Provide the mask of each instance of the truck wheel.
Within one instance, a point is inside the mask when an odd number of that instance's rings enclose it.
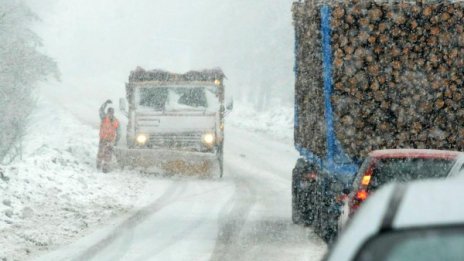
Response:
[[[338,223],[336,217],[334,217],[334,214],[332,214],[328,213],[327,218],[327,222],[324,233],[325,234],[324,239],[325,242],[330,245],[331,244],[335,241],[336,238],[338,233],[337,232]]]
[[[311,185],[309,190],[309,194],[308,194],[304,197],[306,198],[304,214],[305,220],[304,219],[305,225],[310,226],[313,224],[314,220],[314,211],[315,213],[314,198],[315,197],[314,190],[315,189],[314,185]]]
[[[223,176],[224,169],[223,165],[223,161],[221,158],[219,161],[220,174],[220,178],[224,177]]]
[[[302,222],[301,213],[299,209],[298,198],[294,189],[292,192],[292,222],[295,224],[301,224]]]
[[[221,178],[223,177],[224,169],[224,162],[223,157],[224,159],[223,152],[223,145],[221,145],[218,151],[219,155],[218,159],[219,163],[219,177]]]
[[[292,194],[292,220],[294,224],[300,224],[303,222],[303,218],[301,208],[301,197],[297,187],[299,181],[297,177],[298,175],[298,169],[294,168],[294,173],[292,176],[292,190],[291,188]]]
[[[318,190],[320,190],[320,184],[316,184],[315,186],[314,197],[315,195],[314,202],[313,223],[314,230],[316,234],[321,235],[323,219],[322,221],[322,213],[324,206],[323,199],[321,196],[322,192]]]
[[[307,164],[303,158],[298,159],[294,168],[292,172],[292,183],[291,187],[292,195],[292,220],[294,224],[302,224],[304,221],[304,207],[302,203],[302,197],[303,197],[302,193],[298,188],[302,175],[305,171]]]
[[[323,239],[325,243],[329,243],[330,235],[329,226],[330,222],[329,218],[330,218],[327,211],[327,207],[322,207],[324,208],[320,210],[320,225],[319,236]]]

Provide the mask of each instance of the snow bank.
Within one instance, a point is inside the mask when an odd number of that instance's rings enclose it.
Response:
[[[226,120],[228,124],[244,129],[255,132],[268,134],[273,137],[278,139],[287,141],[293,139],[294,117],[294,112],[292,107],[277,106],[262,112],[258,112],[252,105],[244,103],[237,103],[233,111]]]
[[[147,178],[135,173],[124,174],[118,173],[104,174],[96,172],[94,165],[98,141],[98,132],[96,128],[83,125],[71,114],[43,99],[39,99],[37,111],[31,116],[30,129],[24,143],[23,159],[9,166],[1,166],[0,193],[0,260],[21,260],[34,256],[37,251],[48,250],[66,243],[115,216],[126,212],[130,209],[137,196],[137,191],[144,186]]]
[[[39,99],[37,111],[32,115],[28,135],[24,141],[23,159],[8,166],[0,166],[3,175],[0,176],[0,260],[22,260],[34,257],[72,242],[79,238],[90,234],[104,224],[108,224],[116,217],[124,216],[139,207],[155,199],[160,195],[148,195],[144,192],[151,188],[158,193],[162,193],[172,181],[129,172],[121,173],[117,171],[109,174],[103,174],[96,171],[94,166],[98,143],[98,131],[95,127],[84,125],[66,110],[44,99]],[[265,133],[280,139],[291,139],[293,131],[293,112],[291,108],[274,108],[266,112],[258,114],[252,107],[239,103],[228,119],[228,124],[259,133]]]

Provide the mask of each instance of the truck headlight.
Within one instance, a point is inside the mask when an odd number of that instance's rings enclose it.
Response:
[[[148,136],[144,134],[139,134],[136,136],[136,140],[138,144],[143,145],[148,141]]]
[[[211,145],[210,146],[214,144],[215,140],[215,135],[212,133],[207,133],[202,136],[202,142],[207,145]]]

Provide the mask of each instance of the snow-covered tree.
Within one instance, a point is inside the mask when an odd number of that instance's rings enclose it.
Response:
[[[31,30],[31,24],[39,18],[24,4],[18,0],[2,0],[0,3],[0,163],[13,158],[17,153],[18,144],[25,133],[28,118],[34,106],[33,91],[39,81],[44,80],[50,75],[57,75],[57,70],[56,63],[51,59],[37,50],[41,44],[40,38]]]

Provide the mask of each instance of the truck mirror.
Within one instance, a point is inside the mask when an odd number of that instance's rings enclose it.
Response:
[[[344,188],[342,191],[343,194],[348,195],[351,193],[352,189],[350,188]]]
[[[234,106],[233,101],[231,101],[227,104],[226,108],[228,111],[232,111]]]
[[[126,102],[124,98],[120,98],[119,103],[120,111],[122,112],[126,115],[127,113]]]

